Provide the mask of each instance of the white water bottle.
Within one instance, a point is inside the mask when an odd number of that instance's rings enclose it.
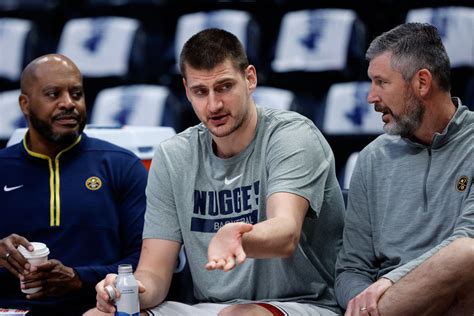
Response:
[[[138,284],[133,274],[132,265],[128,264],[121,264],[118,268],[118,274],[115,285],[120,293],[120,297],[116,301],[116,316],[139,316],[140,314],[139,300],[138,289]]]

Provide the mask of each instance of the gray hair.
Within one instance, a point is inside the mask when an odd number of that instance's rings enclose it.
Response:
[[[366,58],[369,62],[374,58],[386,52],[391,52],[391,64],[392,68],[400,72],[405,81],[409,81],[419,69],[428,69],[431,73],[434,80],[442,90],[449,92],[451,88],[450,73],[451,69],[449,59],[441,38],[435,26],[425,23],[406,23],[398,26],[382,34],[374,39],[370,45],[366,53]]]

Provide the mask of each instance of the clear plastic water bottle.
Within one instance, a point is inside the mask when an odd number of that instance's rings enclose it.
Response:
[[[116,299],[116,316],[140,316],[140,311],[138,289],[138,284],[133,274],[132,265],[128,264],[123,264],[118,266],[118,274],[115,286],[120,292],[120,298]]]

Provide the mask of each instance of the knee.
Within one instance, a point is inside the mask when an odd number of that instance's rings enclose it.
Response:
[[[247,315],[249,311],[247,310],[249,309],[246,304],[241,304],[243,305],[237,304],[236,305],[232,305],[225,308],[219,312],[218,316],[230,316]]]
[[[267,310],[257,305],[253,304],[236,304],[227,307],[220,311],[218,315],[221,316],[239,316],[244,315],[248,316],[252,316],[273,315],[267,313]]]

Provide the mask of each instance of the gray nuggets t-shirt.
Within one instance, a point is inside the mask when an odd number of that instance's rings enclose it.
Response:
[[[344,204],[335,173],[334,159],[332,151],[320,132],[310,120],[296,113],[263,108],[257,108],[257,130],[253,140],[240,154],[227,159],[221,159],[212,152],[212,136],[203,124],[192,127],[162,143],[154,156],[147,186],[147,206],[143,238],[159,238],[184,243],[193,279],[196,299],[203,302],[231,302],[253,300],[267,301],[271,300],[308,302],[339,312],[333,290],[335,258],[341,243]],[[243,264],[228,272],[219,271],[207,271],[204,267],[207,261],[207,246],[218,229],[229,222],[245,222],[253,224],[266,220],[266,199],[275,192],[290,192],[306,198],[311,204],[305,220],[299,246],[290,258],[254,259],[248,258]]]

